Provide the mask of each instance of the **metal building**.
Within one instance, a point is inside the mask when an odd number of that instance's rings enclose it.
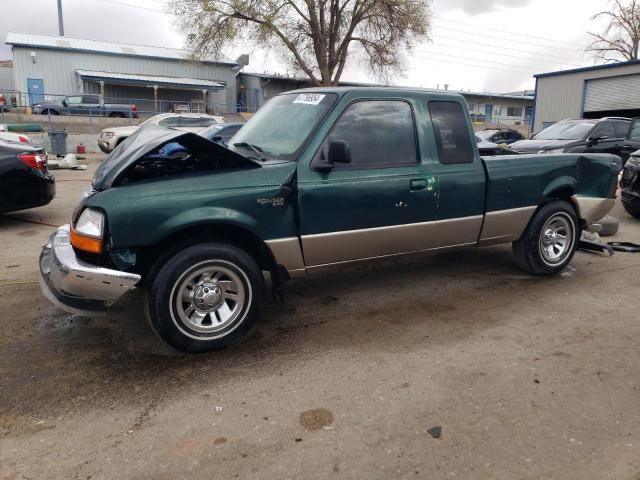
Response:
[[[139,111],[159,112],[171,110],[176,105],[190,104],[193,109],[224,113],[235,112],[236,94],[236,74],[239,68],[235,61],[225,58],[213,60],[193,61],[190,51],[152,46],[145,46],[45,35],[9,33],[5,42],[12,46],[13,60],[13,77],[15,89],[23,92],[21,104],[32,104],[47,97],[84,93],[102,93],[108,103],[135,103]]]
[[[530,125],[532,117],[533,97],[525,92],[514,92],[506,94],[479,92],[460,91],[454,93],[460,93],[466,98],[473,120],[480,123],[511,126],[524,125]],[[312,86],[310,81],[306,78],[281,75],[241,72],[238,76],[238,101],[239,109],[252,112],[257,110],[269,99],[283,92]],[[339,86],[375,86],[380,87],[385,85],[340,81]]]
[[[635,61],[546,73],[535,75],[536,81],[534,132],[548,125],[567,118],[599,118],[607,116],[620,116],[631,117],[640,115],[640,61]]]

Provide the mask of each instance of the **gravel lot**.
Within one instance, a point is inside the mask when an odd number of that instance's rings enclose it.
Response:
[[[544,279],[531,277],[516,270],[509,246],[476,249],[413,261],[398,261],[290,282],[285,289],[286,307],[270,302],[255,334],[236,348],[213,354],[186,356],[168,349],[152,334],[143,317],[140,292],[130,294],[105,318],[89,319],[70,316],[45,302],[37,284],[37,255],[53,227],[66,222],[100,157],[92,156],[89,171],[57,171],[58,196],[50,206],[0,217],[0,473],[2,479],[81,479],[342,478],[365,479],[414,478],[640,480],[640,254],[617,254],[612,258],[580,251],[564,275]],[[618,239],[640,242],[640,222],[626,215],[618,205],[614,212],[622,221]]]

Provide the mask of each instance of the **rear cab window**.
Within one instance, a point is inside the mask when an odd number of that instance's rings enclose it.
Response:
[[[435,136],[438,156],[439,160],[442,164],[458,164],[473,163],[474,159],[474,148],[471,142],[471,137],[468,129],[467,118],[461,104],[453,101],[429,101],[428,108]]]

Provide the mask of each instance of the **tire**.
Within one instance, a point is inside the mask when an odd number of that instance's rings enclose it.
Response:
[[[580,229],[575,211],[571,205],[565,201],[554,201],[541,207],[531,220],[521,238],[512,244],[517,265],[523,270],[536,275],[551,275],[559,273],[569,264],[576,250],[578,240],[580,236]]]
[[[606,215],[606,216],[594,223],[601,225],[601,229],[599,235],[603,237],[606,236],[613,236],[618,232],[619,228],[619,223],[618,219],[610,215]]]
[[[187,353],[198,353],[216,350],[238,343],[252,330],[258,318],[264,293],[264,277],[255,259],[241,249],[223,243],[202,243],[185,248],[152,268],[149,276],[152,280],[147,288],[146,303],[146,315],[152,326],[162,339],[175,348]]]
[[[636,218],[640,219],[640,201],[632,202],[623,200],[622,202],[623,206],[627,213]]]
[[[51,114],[52,116],[56,116],[60,113],[54,110],[46,110],[42,112],[43,115],[47,115]]]
[[[110,114],[109,117],[114,118],[125,118],[125,115],[122,113],[118,112],[114,112]]]

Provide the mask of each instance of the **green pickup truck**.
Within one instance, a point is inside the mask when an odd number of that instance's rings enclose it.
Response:
[[[70,224],[56,230],[40,256],[41,286],[46,297],[65,310],[84,315],[102,314],[130,288],[145,287],[147,317],[160,336],[171,345],[186,352],[203,352],[231,345],[245,336],[256,322],[265,294],[265,271],[274,290],[289,278],[390,257],[512,242],[517,266],[535,275],[559,273],[572,259],[582,229],[608,213],[614,204],[621,159],[612,155],[583,154],[479,156],[466,102],[459,94],[392,88],[316,88],[285,93],[270,100],[230,141],[228,149],[196,135],[169,129],[141,129],[116,148],[98,168],[91,187],[75,211]]]

